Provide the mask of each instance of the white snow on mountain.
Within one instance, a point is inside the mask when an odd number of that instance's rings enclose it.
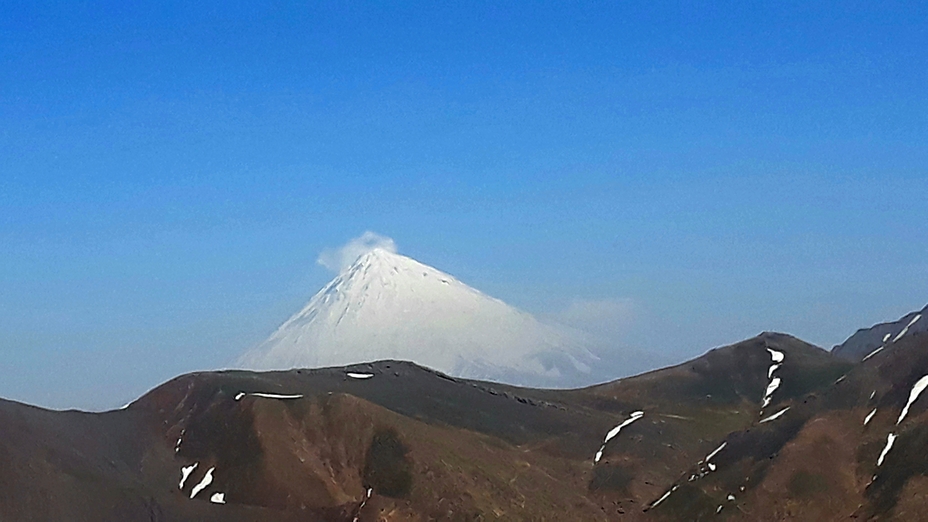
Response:
[[[529,386],[567,387],[590,384],[597,380],[593,370],[597,360],[586,348],[581,334],[571,329],[542,323],[531,315],[475,290],[446,273],[384,248],[375,248],[360,256],[317,293],[304,308],[285,322],[265,342],[243,355],[238,362],[239,367],[258,370],[339,366],[385,359],[408,360],[453,376],[496,381]]]

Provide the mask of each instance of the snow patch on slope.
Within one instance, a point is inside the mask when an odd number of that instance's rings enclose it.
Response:
[[[911,406],[928,385],[928,374],[919,379],[913,386],[910,392],[910,395],[906,404],[900,414],[895,425],[899,425],[906,416]]]
[[[615,427],[606,434],[604,441],[601,447],[594,456],[594,464],[600,461],[605,448],[608,442],[613,438],[618,435],[622,429],[644,416],[644,411],[636,411],[631,413],[630,417]]]

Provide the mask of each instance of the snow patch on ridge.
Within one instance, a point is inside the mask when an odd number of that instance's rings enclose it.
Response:
[[[291,400],[303,398],[303,394],[277,394],[258,392],[253,392],[249,393],[243,392],[239,392],[234,398],[235,401],[239,401],[246,396],[252,396],[264,398],[283,400]]]

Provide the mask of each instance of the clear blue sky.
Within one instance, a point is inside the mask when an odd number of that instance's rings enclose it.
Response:
[[[370,230],[392,237],[404,253],[455,275],[473,286],[534,313],[555,316],[577,301],[630,303],[615,342],[678,360],[768,330],[787,331],[828,348],[861,327],[925,306],[928,293],[928,3],[780,2],[715,4],[594,2],[324,3],[162,2],[141,7],[125,2],[4,2],[0,19],[0,396],[53,407],[112,408],[181,372],[219,367],[262,339],[332,276],[314,262],[319,252]]]

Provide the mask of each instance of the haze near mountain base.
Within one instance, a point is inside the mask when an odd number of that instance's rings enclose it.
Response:
[[[586,347],[582,333],[564,327],[544,324],[531,315],[475,290],[450,275],[395,252],[393,241],[369,232],[337,252],[324,252],[319,263],[331,267],[344,264],[348,253],[362,250],[361,254],[315,295],[302,310],[289,319],[263,343],[245,354],[238,361],[239,367],[260,370],[337,366],[387,359],[409,360],[453,376],[537,387],[571,387],[589,384],[609,378],[593,371],[598,359]]]

